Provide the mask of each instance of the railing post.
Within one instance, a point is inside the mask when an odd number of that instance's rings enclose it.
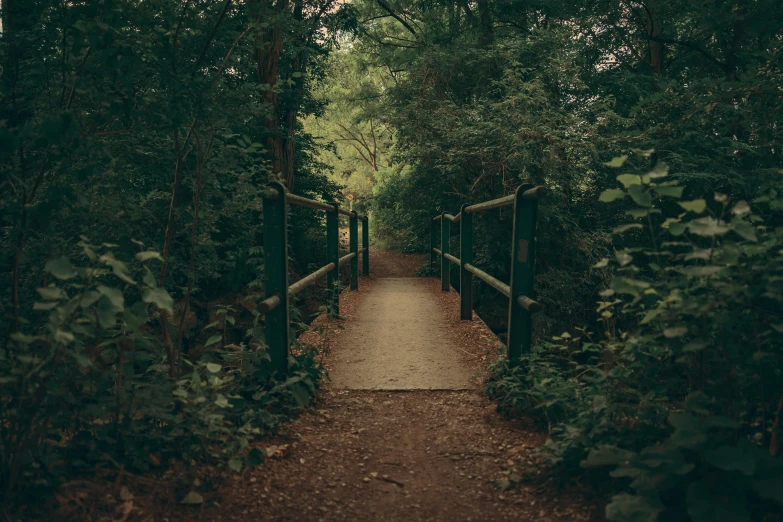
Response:
[[[535,234],[538,203],[537,199],[524,199],[523,193],[534,186],[530,184],[523,184],[517,190],[515,194],[512,241],[511,274],[508,325],[508,354],[511,366],[516,366],[522,354],[530,351],[532,340],[532,315],[518,303],[520,296],[526,296],[533,299],[535,251]]]
[[[445,211],[441,216],[441,273],[442,291],[448,292],[450,289],[450,262],[444,255],[449,254],[450,240],[450,226],[451,222],[445,217]]]
[[[350,290],[358,290],[358,220],[357,215],[354,211],[349,218],[349,240],[350,252],[355,254],[354,256],[350,261]]]
[[[461,208],[460,231],[460,315],[462,320],[472,320],[472,274],[465,269],[465,265],[473,262],[473,215],[464,211],[468,204],[463,204]]]
[[[370,271],[369,264],[369,236],[368,217],[364,216],[362,223],[362,248],[364,248],[363,256],[362,273],[364,276],[368,276]]]
[[[327,228],[327,263],[334,263],[336,267],[327,274],[327,289],[329,312],[330,316],[335,317],[339,316],[339,208],[337,204],[333,202],[334,210],[331,212],[327,212],[326,220]]]
[[[430,219],[430,275],[434,277],[436,270],[436,254],[434,251],[438,244],[438,238],[437,221],[433,219]]]
[[[288,277],[287,265],[288,261],[287,246],[287,216],[286,189],[282,184],[274,182],[268,185],[279,193],[276,199],[264,199],[263,206],[264,257],[265,263],[265,299],[277,295],[280,299],[280,305],[266,314],[266,341],[273,369],[283,374],[287,372],[288,366],[289,334]]]

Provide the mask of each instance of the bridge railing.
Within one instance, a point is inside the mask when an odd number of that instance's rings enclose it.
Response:
[[[358,256],[362,255],[362,271],[364,275],[369,275],[369,234],[367,217],[361,217],[355,212],[342,209],[335,203],[325,203],[288,193],[281,183],[271,183],[264,195],[263,210],[265,300],[258,304],[257,310],[266,316],[265,335],[272,366],[281,373],[287,372],[290,343],[289,297],[297,294],[326,276],[329,313],[335,315],[339,314],[339,267],[350,262],[350,290],[358,290]],[[327,242],[326,249],[328,263],[289,286],[287,225],[289,204],[326,211]],[[349,254],[339,257],[339,219],[341,215],[349,217]],[[358,223],[362,220],[362,249],[359,248]]]
[[[532,315],[542,307],[534,298],[535,238],[538,202],[547,192],[547,187],[522,184],[512,195],[473,205],[463,205],[456,216],[446,213],[433,217],[431,222],[430,271],[434,274],[436,263],[436,256],[440,256],[441,284],[443,291],[450,291],[450,263],[460,266],[460,314],[462,320],[472,320],[472,285],[474,276],[485,282],[509,299],[507,344],[510,363],[515,366],[522,354],[530,350],[532,341]],[[513,222],[511,252],[511,269],[510,284],[504,283],[473,265],[473,214],[482,212],[513,205]],[[450,253],[451,223],[457,223],[460,228],[459,259]],[[440,248],[435,248],[439,237]]]

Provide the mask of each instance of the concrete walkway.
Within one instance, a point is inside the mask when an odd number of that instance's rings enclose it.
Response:
[[[470,381],[471,373],[460,358],[458,347],[461,341],[450,328],[444,312],[427,281],[419,278],[395,278],[378,278],[374,283],[372,291],[363,297],[359,304],[357,316],[347,323],[345,330],[339,337],[334,363],[330,376],[335,388],[361,390],[454,390],[471,389]]]

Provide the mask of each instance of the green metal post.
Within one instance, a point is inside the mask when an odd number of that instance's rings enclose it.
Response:
[[[263,203],[264,228],[265,290],[265,297],[279,296],[280,304],[266,314],[266,339],[272,366],[277,371],[283,374],[287,372],[288,366],[289,334],[289,325],[287,251],[287,215],[286,192],[285,187],[279,183],[270,183],[270,187],[278,192],[277,199],[265,199]]]
[[[434,251],[438,244],[438,238],[437,221],[431,219],[430,222],[430,275],[434,276],[436,272],[436,254]]]
[[[532,315],[520,305],[518,301],[519,296],[526,296],[534,300],[534,292],[535,234],[538,203],[537,199],[523,199],[523,192],[534,187],[530,184],[523,184],[517,190],[515,196],[513,224],[510,296],[508,323],[508,354],[511,366],[516,366],[522,354],[530,351],[532,340]]]
[[[334,203],[334,211],[327,213],[327,263],[334,263],[336,267],[327,274],[328,303],[330,316],[335,317],[339,316],[339,213],[338,205]]]
[[[460,231],[460,314],[462,320],[472,320],[472,274],[465,269],[465,265],[473,262],[473,215],[465,212],[465,208],[469,205],[465,204],[461,208]]]
[[[364,216],[362,223],[362,246],[364,249],[363,256],[362,273],[364,276],[368,276],[370,271],[369,264],[369,236],[368,217]]]
[[[349,240],[350,252],[355,254],[353,258],[350,261],[350,290],[358,290],[358,219],[356,213],[353,213],[349,219]]]
[[[441,217],[441,273],[442,291],[448,292],[450,289],[450,261],[446,259],[445,254],[449,254],[450,240],[450,226],[451,222],[445,216],[445,211]]]

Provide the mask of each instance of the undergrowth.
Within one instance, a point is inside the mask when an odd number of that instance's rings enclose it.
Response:
[[[682,200],[683,187],[669,178],[666,166],[660,165],[644,175],[622,174],[616,177],[623,187],[603,192],[599,200],[606,202],[629,198],[634,204],[625,212],[633,221],[614,230],[629,247],[616,250],[613,259],[602,259],[593,269],[610,272],[611,286],[602,290],[596,304],[601,331],[573,330],[537,347],[512,368],[503,360],[493,366],[486,390],[508,414],[531,416],[548,429],[549,439],[540,451],[541,465],[560,478],[588,472],[596,489],[612,492],[605,514],[610,521],[728,521],[779,520],[783,502],[783,462],[779,440],[783,432],[783,323],[780,312],[783,307],[783,200],[776,190],[749,203],[716,192],[713,202]],[[623,165],[620,157],[611,166]]]
[[[10,335],[0,350],[0,493],[9,504],[34,499],[76,476],[93,473],[98,469],[119,467],[135,474],[176,462],[191,468],[206,464],[236,471],[264,460],[263,452],[249,446],[254,438],[271,433],[313,399],[324,371],[313,348],[301,345],[289,362],[289,373],[282,379],[272,371],[263,341],[260,315],[240,343],[208,342],[212,347],[193,359],[183,355],[178,375],[167,365],[167,348],[157,333],[159,322],[179,320],[175,304],[166,290],[158,286],[152,270],[161,259],[158,253],[140,249],[131,263],[122,262],[112,254],[113,245],[94,245],[82,240],[78,266],[66,258],[54,259],[46,264],[47,281],[37,291],[40,297],[30,318],[20,318],[20,330]],[[232,317],[224,310],[222,322]]]

